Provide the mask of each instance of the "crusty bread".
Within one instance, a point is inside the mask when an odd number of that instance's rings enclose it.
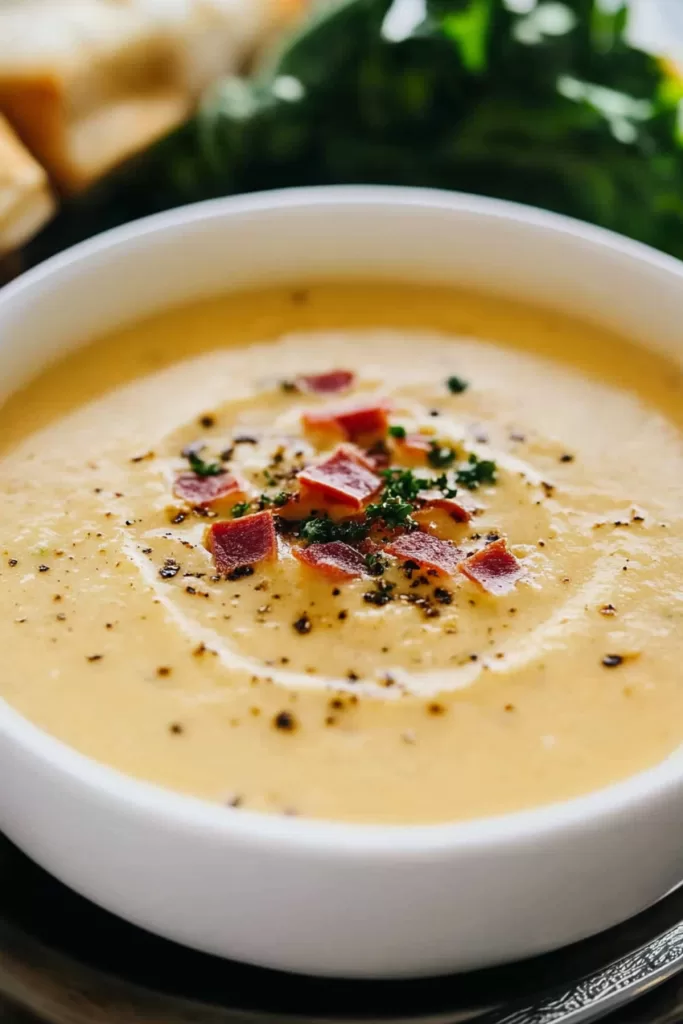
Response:
[[[30,238],[53,215],[54,201],[49,188],[46,174],[22,145],[4,118],[0,117],[0,257],[18,247]]]
[[[189,114],[200,90],[218,75],[234,69],[294,0],[4,0],[0,5],[0,108],[62,191],[80,191],[127,157],[146,147],[180,123]]]

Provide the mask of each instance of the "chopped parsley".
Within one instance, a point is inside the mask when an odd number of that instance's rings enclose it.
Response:
[[[390,528],[401,526],[411,527],[415,525],[410,517],[414,509],[413,505],[397,495],[387,495],[386,489],[380,502],[369,505],[366,510],[367,517],[371,520],[382,520],[385,525]]]
[[[429,464],[435,468],[444,468],[452,466],[457,457],[457,453],[455,449],[448,445],[443,445],[433,440],[430,445],[430,450],[427,456]]]
[[[406,439],[406,428],[401,425],[391,425],[388,429],[388,434],[392,437],[398,439]]]
[[[240,518],[248,514],[251,509],[251,503],[247,501],[248,502],[239,502],[232,507],[231,514],[234,519]]]
[[[290,494],[285,491],[281,491],[271,497],[263,495],[263,499],[276,507],[280,508],[287,504],[290,499]]]
[[[257,509],[262,510],[272,508],[280,508],[287,504],[291,496],[287,491],[281,491],[273,495],[262,493],[255,503]]]
[[[443,473],[429,482],[430,489],[440,491],[445,498],[455,498],[457,495],[457,488],[450,484],[447,474]]]
[[[374,576],[382,576],[389,564],[387,559],[380,554],[374,553],[370,553],[365,556],[365,562],[368,572]]]
[[[467,390],[469,386],[468,382],[459,377],[454,375],[449,377],[446,382],[449,391],[453,394],[459,394]]]
[[[208,462],[202,459],[197,450],[189,449],[186,454],[190,467],[195,474],[201,477],[208,477],[222,475],[225,471],[221,464],[216,462]]]
[[[287,504],[291,496],[288,492],[281,491],[273,495],[263,494],[253,501],[248,501],[240,502],[234,505],[231,512],[233,518],[240,518],[254,511],[260,511],[273,508],[280,508]]]
[[[466,466],[457,470],[456,477],[457,483],[471,490],[476,490],[481,484],[492,484],[496,483],[497,477],[497,464],[493,461],[480,459],[475,453],[471,453]]]
[[[432,487],[432,482],[429,478],[417,477],[410,469],[401,469],[392,468],[381,471],[381,475],[386,483],[382,496],[383,500],[390,497],[400,498],[407,502],[415,501],[420,491]]]
[[[329,543],[335,541],[341,541],[349,543],[354,543],[365,538],[369,530],[369,524],[350,520],[337,522],[326,516],[313,515],[302,522],[299,528],[299,537],[309,543]]]

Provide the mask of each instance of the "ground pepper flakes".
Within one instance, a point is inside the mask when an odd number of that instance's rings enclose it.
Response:
[[[608,654],[603,657],[602,661],[602,665],[608,668],[612,668],[620,666],[624,661],[624,657],[618,654]]]
[[[303,613],[298,619],[294,621],[293,626],[294,630],[301,635],[306,635],[310,633],[312,629],[312,623],[307,613]]]
[[[273,720],[273,726],[278,730],[288,732],[292,732],[296,730],[297,726],[297,722],[295,717],[289,710],[283,710],[276,715]]]

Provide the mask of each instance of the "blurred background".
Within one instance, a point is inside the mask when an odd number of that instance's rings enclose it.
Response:
[[[5,279],[83,237],[139,216],[199,199],[269,188],[328,183],[370,182],[458,189],[532,203],[608,227],[675,254],[683,255],[683,67],[683,0],[476,0],[0,0],[0,259]]]

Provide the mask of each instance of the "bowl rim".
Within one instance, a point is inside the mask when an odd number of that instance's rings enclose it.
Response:
[[[538,841],[559,831],[603,827],[607,821],[683,790],[683,759],[677,751],[656,765],[610,785],[570,799],[495,816],[458,821],[417,824],[378,824],[283,816],[257,811],[229,808],[136,778],[76,750],[31,722],[0,697],[0,741],[14,743],[39,764],[112,804],[124,804],[129,812],[212,834],[219,839],[280,846],[282,850],[304,850],[310,855],[379,856],[384,862],[421,855],[426,859],[459,850],[489,850],[503,843],[510,847]],[[109,250],[121,249],[143,237],[167,230],[176,230],[211,219],[329,205],[401,206],[467,214],[537,227],[561,238],[569,236],[680,281],[683,287],[683,262],[634,240],[563,215],[504,200],[444,190],[374,185],[293,188],[211,199],[156,214],[113,228],[53,256],[0,289],[0,319],[3,307],[31,289],[37,292],[54,274]]]

